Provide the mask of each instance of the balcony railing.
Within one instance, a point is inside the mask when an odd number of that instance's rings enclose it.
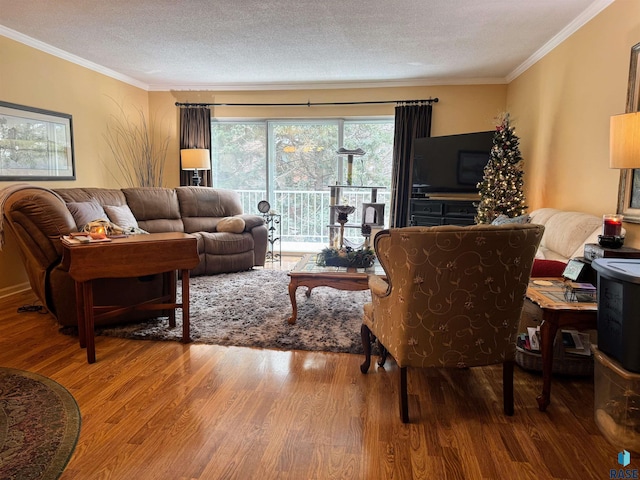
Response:
[[[282,231],[281,242],[285,243],[324,244],[329,245],[329,217],[330,191],[278,190],[274,193],[274,201],[270,203],[273,212],[282,215],[281,221]],[[358,190],[350,191],[344,189],[338,203],[351,205],[356,207],[356,211],[349,216],[349,223],[361,224],[362,220],[362,204],[370,202],[370,192],[366,190]],[[262,190],[237,190],[240,196],[244,213],[258,213],[257,204],[266,197],[266,193]],[[390,197],[389,191],[378,191],[377,203],[385,203],[385,220],[388,224]],[[348,238],[353,237],[355,242],[362,238],[359,229],[351,229],[344,234]]]

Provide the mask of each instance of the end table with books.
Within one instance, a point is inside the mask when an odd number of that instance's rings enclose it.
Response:
[[[526,294],[525,307],[537,310],[542,320],[540,327],[540,353],[542,360],[542,374],[543,384],[542,391],[537,400],[540,411],[545,411],[550,402],[550,394],[554,352],[554,341],[558,330],[572,328],[578,330],[588,330],[597,328],[597,303],[593,297],[580,292],[579,296],[572,295],[566,280],[562,278],[535,278],[530,280]]]

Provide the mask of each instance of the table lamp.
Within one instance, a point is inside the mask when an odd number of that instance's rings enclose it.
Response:
[[[610,122],[610,168],[625,169],[630,169],[640,168],[640,112],[630,113],[612,116]]]
[[[623,169],[631,169],[640,168],[640,113],[635,112],[612,116],[610,120],[610,168]],[[617,248],[623,245],[622,224],[623,216],[619,214],[604,214],[603,219],[603,231],[599,238],[599,244],[605,247]]]
[[[193,170],[192,184],[199,187],[201,183],[201,178],[198,171],[201,170],[210,170],[211,168],[210,158],[208,149],[192,148],[194,149],[181,149],[181,166],[182,170]]]

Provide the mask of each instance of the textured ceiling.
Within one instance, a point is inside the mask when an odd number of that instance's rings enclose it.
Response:
[[[386,84],[396,85],[445,84],[506,81],[540,53],[593,17],[614,0],[228,0],[224,1],[198,0],[103,0],[96,2],[81,0],[0,0],[0,34],[47,51],[150,90],[319,87]]]

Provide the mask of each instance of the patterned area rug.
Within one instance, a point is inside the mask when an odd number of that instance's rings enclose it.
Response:
[[[360,330],[364,302],[370,301],[370,291],[342,291],[327,287],[315,287],[308,299],[305,294],[306,286],[297,289],[298,318],[295,325],[289,325],[287,321],[292,311],[288,290],[289,278],[286,271],[256,269],[238,273],[194,277],[190,281],[190,299],[191,336],[196,343],[292,350],[362,353]],[[177,328],[169,330],[167,318],[120,327],[97,329],[95,334],[138,339],[165,340],[179,341],[181,337],[181,312],[177,311]]]
[[[58,479],[65,468],[75,448],[80,431],[81,417],[76,401],[66,389],[50,379],[34,373],[0,367],[0,479],[41,480]]]

